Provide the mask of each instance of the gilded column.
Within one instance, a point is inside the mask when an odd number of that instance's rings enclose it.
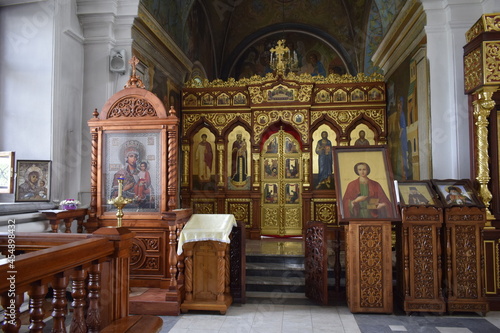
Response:
[[[490,175],[488,161],[489,163],[488,144],[488,118],[492,109],[495,105],[495,103],[491,98],[496,89],[491,89],[483,88],[475,94],[475,99],[473,103],[474,109],[473,115],[474,114],[476,129],[476,144],[477,152],[476,156],[477,166],[477,172],[476,179],[480,185],[480,195],[486,208],[487,216],[487,220],[493,220],[494,218],[489,209],[492,194],[488,188],[488,184],[491,178]],[[487,226],[491,226],[489,222]]]
[[[303,180],[304,178],[304,182],[303,186],[306,187],[310,187],[309,170],[310,155],[309,153],[305,153],[302,155],[303,159],[303,165],[304,175]]]
[[[182,145],[183,157],[183,167],[182,182],[181,186],[184,187],[189,187],[189,155],[190,151],[189,144],[184,144]]]
[[[224,187],[225,182],[224,181],[224,175],[223,171],[224,167],[223,161],[224,163],[224,144],[222,143],[218,143],[217,146],[218,157],[219,163],[219,174],[217,187]]]
[[[259,169],[260,154],[258,153],[253,153],[252,156],[253,161],[254,165],[254,174],[253,178],[254,180],[253,187],[259,187],[260,178],[259,175],[260,167]]]

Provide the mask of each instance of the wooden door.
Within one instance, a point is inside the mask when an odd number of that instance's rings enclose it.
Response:
[[[303,174],[302,161],[302,154],[299,142],[290,134],[282,130],[270,136],[264,144],[261,154],[262,185],[261,212],[261,221],[262,235],[281,236],[293,236],[302,234],[302,202],[301,198]]]

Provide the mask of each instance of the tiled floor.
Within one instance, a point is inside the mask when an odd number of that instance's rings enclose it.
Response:
[[[451,316],[428,313],[419,313],[408,315],[396,308],[392,315],[376,314],[352,314],[345,304],[326,306],[320,306],[311,302],[304,297],[294,298],[285,298],[283,294],[268,294],[267,297],[249,297],[246,304],[232,304],[224,316],[214,312],[189,312],[176,317],[162,317],[165,323],[161,332],[183,333],[210,332],[229,333],[276,333],[280,332],[287,333],[325,332],[332,333],[353,333],[357,332],[368,333],[398,332],[449,333],[487,333],[500,332],[500,312],[491,311],[484,318],[475,313],[457,313]],[[247,241],[247,254],[251,253],[296,255],[304,253],[302,239],[264,239],[260,241]]]

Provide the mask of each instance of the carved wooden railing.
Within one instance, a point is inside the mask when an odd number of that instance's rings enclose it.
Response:
[[[1,304],[5,310],[2,328],[4,332],[18,332],[21,326],[20,311],[26,291],[29,295],[30,315],[29,332],[42,333],[45,325],[44,301],[49,288],[53,288],[52,309],[52,332],[66,332],[65,322],[68,305],[66,295],[67,283],[71,283],[72,306],[73,312],[70,332],[98,332],[115,320],[128,316],[129,274],[129,262],[131,243],[134,234],[124,228],[102,228],[91,234],[68,234],[0,233],[0,251],[8,258],[0,260],[0,286]]]

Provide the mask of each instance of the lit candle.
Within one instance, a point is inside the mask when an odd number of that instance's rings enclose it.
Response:
[[[118,178],[118,197],[122,197],[123,182],[124,178],[120,178],[122,177]]]

